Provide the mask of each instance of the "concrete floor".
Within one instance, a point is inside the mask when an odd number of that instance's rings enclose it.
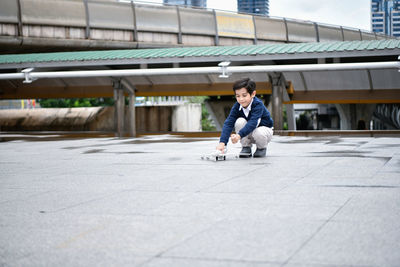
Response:
[[[171,136],[150,136],[134,139],[101,138],[62,140],[37,137],[26,139],[17,136],[14,141],[0,142],[0,266],[250,266],[400,266],[400,138],[281,137],[275,135],[268,149],[268,157],[260,159],[234,159],[218,162],[200,160],[200,156],[213,151],[217,143],[217,138],[187,139]],[[241,147],[230,144],[230,152],[237,153]]]

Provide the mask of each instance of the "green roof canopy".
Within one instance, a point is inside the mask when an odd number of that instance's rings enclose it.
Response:
[[[182,60],[187,58],[196,59],[207,57],[226,57],[233,58],[239,56],[261,56],[284,55],[288,56],[293,55],[305,54],[345,52],[393,50],[400,51],[400,40],[392,39],[390,40],[347,41],[341,42],[311,43],[275,44],[249,45],[241,46],[223,46],[201,47],[166,48],[156,49],[109,50],[97,51],[68,52],[42,53],[20,54],[0,55],[0,65],[15,64],[33,63],[70,62],[80,63],[98,61],[112,61],[148,59],[166,59],[173,58]]]

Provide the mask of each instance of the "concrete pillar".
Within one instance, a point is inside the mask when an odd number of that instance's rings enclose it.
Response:
[[[125,110],[125,104],[124,93],[123,89],[119,89],[118,91],[117,110],[117,136],[119,137],[123,137],[124,124]]]
[[[132,137],[136,137],[136,123],[135,104],[135,100],[136,96],[134,90],[132,94],[132,92],[129,93],[129,109],[128,107],[129,113],[129,135]]]
[[[134,86],[128,81],[124,79],[121,79],[121,84],[125,90],[129,93],[128,116],[127,121],[127,130],[129,134],[130,137],[136,137],[136,111],[135,107],[136,91],[135,86]]]
[[[283,130],[283,110],[282,95],[283,87],[280,85],[273,85],[272,88],[272,115],[274,122],[274,129],[277,130]]]
[[[370,126],[370,122],[376,105],[374,104],[335,104],[336,108],[338,111],[340,118],[340,130],[355,130],[359,129],[360,130],[364,129],[368,130]]]
[[[296,130],[296,122],[295,117],[294,108],[293,104],[286,104],[285,107],[286,107],[286,111],[288,124],[288,130]]]
[[[284,88],[283,83],[282,74],[278,73],[270,76],[270,78],[272,85],[272,95],[271,108],[272,106],[271,114],[274,121],[274,129],[277,130],[283,130],[283,92]]]
[[[114,89],[115,109],[115,115],[114,117],[116,122],[115,125],[116,125],[115,132],[115,136],[119,137],[123,137],[124,121],[125,110],[124,109],[125,104],[124,93],[123,89],[120,82],[116,81],[115,83],[114,81]]]

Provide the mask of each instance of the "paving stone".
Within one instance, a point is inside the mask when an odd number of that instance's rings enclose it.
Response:
[[[246,217],[248,218],[223,220],[208,230],[198,234],[180,245],[173,248],[162,255],[171,256],[192,257],[223,260],[223,259],[236,260],[251,261],[284,262],[294,253],[309,239],[323,222],[321,221],[304,221],[291,218],[285,219],[276,219],[269,217],[260,217],[254,218]]]
[[[328,223],[314,236],[312,240],[303,247],[291,260],[296,263],[311,264],[311,263],[328,264],[339,266],[399,266],[400,256],[398,252],[400,249],[399,241],[400,235],[398,224],[380,222],[378,221],[369,221],[365,222],[361,220],[348,222],[334,221]]]
[[[193,139],[167,135],[134,138],[92,138],[48,141],[37,135],[35,140],[0,142],[0,266],[253,266],[309,266],[314,267],[341,266],[400,266],[399,250],[400,230],[400,138],[287,137],[275,136],[269,146],[266,158],[234,159],[217,162],[200,160],[200,156],[215,151],[218,138]],[[241,145],[228,143],[229,153],[238,153]]]
[[[182,258],[170,257],[172,258],[158,257],[152,259],[148,262],[143,265],[143,267],[148,267],[171,266],[184,266],[199,267],[203,266],[214,267],[257,267],[257,266],[262,267],[276,267],[281,266],[281,263],[260,262],[244,261],[222,260],[204,259]]]

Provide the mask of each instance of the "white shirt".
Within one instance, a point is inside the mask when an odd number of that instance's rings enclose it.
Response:
[[[253,98],[250,103],[247,107],[248,108],[245,108],[241,105],[240,104],[239,111],[242,109],[243,109],[243,111],[246,117],[247,118],[251,110],[251,106],[254,98]]]
[[[248,116],[251,110],[251,107],[254,97],[250,103],[247,108],[245,108],[241,105],[240,105],[239,110],[239,112],[242,108],[245,115],[247,119],[248,117]],[[261,118],[259,118],[257,122],[257,128],[260,123],[261,121]]]

